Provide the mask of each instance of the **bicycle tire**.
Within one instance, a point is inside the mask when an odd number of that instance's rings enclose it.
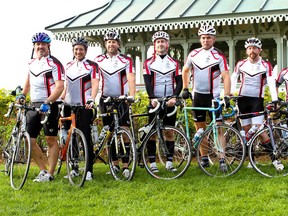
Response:
[[[13,189],[17,190],[21,189],[24,185],[28,175],[30,165],[31,155],[31,145],[30,136],[27,131],[23,133],[21,132],[17,140],[17,143],[13,153],[11,164],[10,179],[10,183]]]
[[[232,127],[227,125],[215,125],[217,133],[220,128],[223,133],[223,139],[219,141],[221,146],[222,147],[216,147],[213,133],[213,129],[212,127],[206,130],[203,134],[199,140],[197,148],[197,161],[199,166],[207,175],[217,177],[225,177],[230,176],[234,174],[239,171],[244,162],[246,153],[245,146],[243,139],[239,131]],[[201,148],[207,152],[208,159],[208,163],[202,163],[202,158],[200,150]],[[223,152],[224,152],[224,160],[226,165],[220,165],[220,157],[223,157]],[[226,145],[224,150],[223,150],[222,145],[224,144]]]
[[[136,158],[137,160],[136,146],[131,134],[130,131],[122,127],[121,127],[117,130],[117,134],[113,134],[112,138],[108,145],[108,158],[110,171],[115,180],[126,181],[130,181],[134,176],[136,168]],[[119,169],[115,169],[115,158],[117,158]],[[124,174],[124,167],[126,168],[127,164],[128,166],[129,173]],[[124,139],[125,135],[128,141],[125,142],[125,146],[123,149],[124,143]],[[115,147],[115,142],[117,139],[117,144]],[[113,158],[113,154],[115,154],[114,156]],[[125,147],[125,152],[124,150]]]
[[[11,135],[8,140],[8,141],[2,151],[2,159],[4,162],[4,168],[3,172],[4,170],[5,175],[10,176],[11,164],[13,151],[12,153],[12,147],[14,140],[13,136]]]
[[[255,170],[262,175],[268,177],[282,177],[288,175],[288,137],[283,134],[288,134],[288,129],[284,127],[278,126],[272,126],[272,134],[275,144],[276,150],[273,154],[272,146],[261,144],[260,138],[261,134],[266,133],[270,138],[271,135],[266,127],[256,132],[249,142],[249,151],[248,149],[250,163]],[[281,161],[284,166],[283,170],[278,171],[275,167],[272,162],[272,158],[276,159],[279,161]]]
[[[165,137],[163,134],[169,131],[173,131],[174,141],[173,158],[172,163],[173,167],[178,170],[173,172],[166,169],[166,160],[164,164],[160,161],[168,159],[166,158],[167,152],[163,149],[167,148],[166,143],[160,144],[160,140],[157,134],[157,130],[155,129],[150,132],[145,139],[143,145],[142,154],[142,158],[145,168],[150,175],[157,179],[170,180],[175,179],[181,176],[186,172],[190,165],[192,156],[192,147],[190,142],[184,132],[174,126],[164,125],[160,130],[163,137]],[[156,137],[156,162],[159,172],[152,172],[149,166],[150,162],[148,156],[148,142],[152,137]]]
[[[70,138],[66,156],[66,165],[68,176],[69,181],[71,185],[81,187],[84,185],[86,179],[88,160],[88,148],[86,140],[84,135],[82,131],[76,128],[73,128]],[[77,176],[73,175],[72,177],[71,172],[72,170],[77,171],[78,175]]]

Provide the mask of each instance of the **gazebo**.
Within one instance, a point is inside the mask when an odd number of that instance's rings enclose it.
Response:
[[[82,13],[46,27],[45,29],[52,32],[58,40],[69,41],[74,37],[83,36],[94,46],[102,46],[102,40],[103,36],[107,30],[112,29],[117,30],[121,35],[122,40],[121,49],[123,53],[130,54],[135,60],[138,56],[140,64],[147,58],[147,51],[152,44],[151,38],[154,32],[160,30],[168,32],[171,38],[169,54],[180,61],[182,66],[190,50],[199,46],[199,39],[197,35],[198,28],[204,23],[208,23],[214,26],[217,31],[217,41],[215,46],[223,51],[227,57],[231,72],[232,71],[236,61],[246,57],[244,46],[244,42],[247,38],[252,36],[260,38],[263,44],[262,57],[268,60],[274,65],[278,64],[278,72],[283,68],[287,66],[288,4],[288,0],[207,0],[203,1],[197,0],[111,0],[101,7]]]

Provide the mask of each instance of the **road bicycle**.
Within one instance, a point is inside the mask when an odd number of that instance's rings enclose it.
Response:
[[[265,120],[257,130],[253,136],[246,142],[248,149],[248,154],[250,163],[255,170],[262,175],[268,177],[277,177],[286,176],[288,173],[288,131],[287,127],[281,126],[280,122],[286,121],[287,113],[287,102],[280,101],[273,103],[269,103],[265,106],[265,110],[260,112],[256,112],[243,114],[238,113],[235,117],[234,127],[241,131],[240,119],[250,118],[258,116],[263,115],[265,116]],[[232,99],[237,107],[239,97],[235,95]],[[279,121],[280,115],[285,114],[285,119]],[[268,142],[267,140],[263,141],[263,137],[267,137],[269,138]],[[283,167],[278,163],[282,163]]]
[[[88,148],[87,144],[86,139],[83,133],[80,129],[76,128],[76,113],[78,109],[85,109],[85,106],[77,104],[70,105],[71,111],[71,116],[66,117],[62,114],[59,119],[59,128],[62,128],[62,124],[66,121],[71,121],[71,124],[67,134],[67,138],[66,141],[61,140],[62,136],[60,139],[60,143],[63,143],[65,145],[60,145],[60,151],[58,161],[58,165],[57,174],[59,174],[62,166],[62,162],[66,162],[66,166],[68,178],[71,185],[81,187],[84,185],[86,179],[88,160]],[[64,111],[64,104],[61,104],[61,111]]]
[[[121,118],[119,110],[123,103],[133,103],[134,99],[122,95],[118,97],[107,97],[104,101],[104,103],[107,108],[107,112],[99,114],[99,117],[113,116],[113,122],[111,125],[107,125],[103,126],[100,133],[98,137],[98,141],[94,144],[95,154],[95,160],[99,159],[106,164],[109,163],[110,172],[115,180],[126,181],[130,181],[134,177],[136,166],[136,148],[134,140],[129,129],[119,125],[119,119]],[[126,171],[128,167],[129,172]],[[108,158],[106,161],[106,156]]]
[[[239,131],[229,125],[216,121],[216,112],[222,113],[222,107],[224,102],[219,99],[212,99],[212,107],[183,107],[185,119],[186,133],[190,140],[190,132],[188,118],[188,111],[193,110],[205,110],[211,112],[212,117],[211,122],[207,125],[205,131],[200,135],[199,139],[192,143],[193,147],[196,149],[197,161],[200,168],[209,176],[222,177],[230,176],[238,172],[242,165],[245,159],[245,146],[244,141]],[[234,116],[234,109],[230,109],[231,113],[222,114],[224,118],[228,118]],[[205,154],[208,158],[208,162],[203,164],[202,159],[201,151],[206,153]]]
[[[7,143],[4,144],[2,152],[2,158],[4,162],[4,168],[3,172],[10,177],[10,181],[11,187],[17,190],[21,189],[24,185],[26,181],[28,174],[30,165],[31,157],[31,145],[30,136],[26,129],[26,116],[28,111],[35,111],[39,112],[39,108],[35,108],[34,106],[27,105],[23,100],[21,105],[13,102],[9,104],[8,112],[4,116],[8,118],[10,117],[15,107],[17,111],[16,116],[16,122],[13,128],[10,136]],[[47,112],[44,118],[41,122],[43,125],[48,119],[49,112]]]
[[[173,115],[177,111],[177,107],[175,105],[174,111],[170,113],[167,113],[166,108],[167,108],[166,103],[171,97],[165,97],[163,98],[158,98],[157,100],[158,102],[156,108],[150,109],[147,113],[139,114],[133,114],[132,105],[129,106],[129,114],[130,118],[132,135],[137,144],[138,166],[141,167],[145,167],[148,173],[155,178],[160,179],[169,180],[177,178],[181,176],[186,172],[190,165],[191,159],[191,154],[192,148],[190,143],[184,132],[174,126],[166,125],[163,124],[163,118],[166,114],[168,118]],[[149,146],[148,141],[155,138],[156,144],[156,162],[159,172],[156,173],[151,170],[149,166],[150,162],[149,161],[148,150]],[[154,112],[155,116],[150,123],[145,125],[145,127],[138,129],[137,128],[135,119],[143,117],[147,117]],[[166,169],[166,164],[167,156],[172,154],[173,158],[172,162],[173,166],[177,171],[172,172],[172,171]],[[172,134],[174,142],[174,146],[168,146],[167,143],[167,137],[166,137],[168,133]]]

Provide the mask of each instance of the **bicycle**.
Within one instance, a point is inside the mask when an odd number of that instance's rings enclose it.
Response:
[[[280,101],[272,104],[268,103],[266,106],[264,111],[251,113],[241,114],[236,115],[236,122],[234,123],[235,127],[240,124],[239,121],[241,119],[254,117],[262,115],[265,115],[265,120],[257,130],[253,136],[246,142],[248,149],[248,154],[250,163],[253,168],[259,173],[264,176],[269,177],[275,177],[286,176],[288,173],[288,166],[287,162],[288,154],[288,128],[280,125],[281,121],[274,123],[275,119],[277,119],[283,114],[287,115],[287,109],[283,111],[282,108],[284,107],[286,108],[288,104],[287,102]],[[268,136],[271,144],[267,144],[263,143],[263,137]],[[280,167],[279,163],[280,159],[283,165],[283,168]],[[233,100],[237,103],[238,97],[234,97]],[[275,110],[278,103],[279,105]]]
[[[186,126],[186,133],[190,140],[190,132],[188,120],[188,110],[205,110],[211,112],[212,116],[211,122],[207,126],[203,133],[200,135],[199,139],[195,141],[192,145],[196,150],[197,160],[199,166],[208,176],[223,177],[230,176],[238,172],[242,165],[245,159],[245,145],[242,137],[238,130],[226,124],[216,122],[216,112],[223,112],[222,108],[223,102],[218,99],[212,99],[212,107],[183,107],[184,111]],[[207,151],[208,163],[201,163],[202,159],[201,151]],[[231,109],[231,113],[223,115],[223,118],[234,116],[234,109]],[[224,161],[219,160],[222,158]],[[224,163],[226,165],[220,165]]]
[[[159,113],[164,111],[165,113],[168,117],[173,115],[177,111],[177,107],[175,107],[174,111],[170,113],[166,113],[166,102],[171,98],[159,98],[156,108],[150,109],[148,113],[138,114],[133,114],[131,103],[129,106],[129,114],[130,118],[132,135],[137,144],[138,166],[142,168],[145,167],[148,173],[155,178],[160,179],[168,180],[175,179],[181,176],[186,172],[190,165],[192,148],[190,143],[184,132],[174,126],[167,125],[163,125],[162,119],[165,116]],[[148,149],[148,141],[156,137],[156,162],[158,166],[159,171],[158,173],[152,172],[149,166]],[[135,118],[144,117],[148,117],[150,113],[155,113],[155,116],[151,123],[145,125],[145,127],[136,130],[136,124],[134,120]],[[172,159],[173,167],[178,170],[174,172],[166,169],[165,162],[167,155],[172,154],[173,154],[173,161]],[[169,146],[167,146],[166,140],[166,134],[170,131],[173,135],[174,145],[173,149]]]
[[[65,140],[64,144],[62,140],[59,142],[65,145],[60,145],[60,149],[58,161],[58,165],[57,174],[59,174],[64,161],[66,162],[66,166],[68,178],[71,185],[81,187],[84,185],[86,179],[88,159],[88,148],[87,144],[86,139],[83,133],[80,129],[76,128],[76,113],[78,109],[84,108],[86,107],[78,104],[70,104],[71,111],[71,115],[67,117],[62,117],[65,115],[61,115],[59,119],[59,128],[63,128],[62,127],[63,122],[68,121],[72,121],[68,132],[66,142]],[[62,109],[64,104],[62,104]]]
[[[118,110],[122,102],[123,103],[131,103],[135,100],[132,100],[127,97],[122,95],[118,97],[107,97],[104,101],[104,103],[107,108],[107,112],[99,114],[99,117],[113,116],[113,123],[110,125],[106,125],[102,127],[97,143],[94,145],[95,151],[95,160],[99,159],[106,164],[110,164],[109,165],[110,172],[115,180],[126,181],[130,181],[134,177],[136,166],[136,146],[130,131],[124,127],[120,126],[119,123],[120,116]],[[101,156],[105,147],[106,150],[107,160]],[[114,164],[115,157],[117,159],[119,168],[115,169],[116,164]],[[129,173],[124,172],[125,171],[123,168],[123,172],[120,172],[121,167],[126,169],[127,168],[129,169]]]
[[[5,163],[3,172],[10,177],[10,181],[11,187],[17,190],[21,189],[24,185],[26,181],[28,174],[30,165],[31,157],[31,145],[30,136],[26,129],[26,116],[28,111],[35,111],[39,112],[39,108],[35,108],[34,106],[30,106],[26,104],[22,100],[22,104],[10,103],[7,113],[4,116],[8,118],[10,117],[14,108],[18,109],[17,110],[16,117],[16,122],[13,128],[10,136],[2,151],[2,157]],[[43,124],[47,122],[49,113],[45,113],[45,118],[40,122]]]

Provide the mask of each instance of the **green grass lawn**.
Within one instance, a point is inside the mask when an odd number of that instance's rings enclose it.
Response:
[[[9,179],[4,173],[0,173],[0,190],[1,188],[0,211],[1,215],[50,215],[122,215],[170,215],[249,215],[287,215],[288,178],[266,178],[257,173],[252,169],[242,167],[240,171],[233,176],[225,178],[215,178],[207,176],[195,165],[191,166],[185,175],[178,179],[169,181],[155,179],[148,174],[145,169],[137,167],[137,171],[133,180],[129,182],[121,182],[115,181],[111,176],[104,174],[109,170],[108,165],[98,163],[94,165],[95,179],[91,182],[86,182],[82,188],[71,187],[67,179],[63,179],[66,171],[62,168],[60,175],[55,177],[55,181],[46,183],[35,183],[31,180],[39,173],[37,167],[31,167],[27,181],[22,189],[18,191],[14,191],[10,186]]]

